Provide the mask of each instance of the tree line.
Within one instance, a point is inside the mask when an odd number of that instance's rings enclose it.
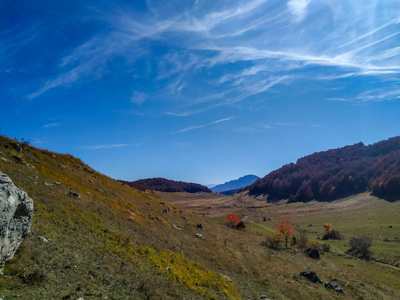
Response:
[[[295,163],[288,164],[258,180],[252,185],[241,190],[248,190],[250,195],[268,195],[268,201],[277,201],[281,199],[289,199],[289,202],[306,202],[314,199],[322,201],[328,201],[367,191],[371,191],[375,195],[390,200],[400,198],[400,137],[395,137],[390,139],[366,146],[362,143],[331,150],[320,152],[301,158]]]
[[[212,192],[208,187],[195,183],[191,183],[180,181],[176,181],[170,180],[163,178],[150,178],[148,179],[143,179],[131,182],[127,181],[119,180],[122,182],[134,188],[142,191],[151,190],[159,191],[164,192],[186,192],[190,193],[203,192],[211,193]]]

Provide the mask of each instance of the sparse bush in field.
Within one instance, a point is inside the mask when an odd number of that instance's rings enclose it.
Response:
[[[320,246],[318,242],[314,241],[313,243],[312,241],[311,248],[314,249],[319,249]]]
[[[30,145],[31,143],[30,141],[24,138],[21,138],[19,139],[15,137],[14,139],[20,142],[24,145]]]
[[[346,252],[356,255],[360,256],[361,258],[368,259],[370,258],[372,253],[369,249],[372,245],[373,241],[372,237],[352,237],[350,240],[349,245],[351,248]]]
[[[343,238],[338,230],[337,232],[334,227],[329,223],[324,223],[323,226],[326,232],[322,239],[325,240],[331,239],[338,240],[343,239]]]
[[[266,241],[261,244],[265,245],[268,248],[277,250],[278,249],[279,249],[281,241],[279,236],[275,235],[271,236],[267,236]]]
[[[341,232],[334,230],[336,231],[332,231],[330,234],[330,239],[339,240],[341,240],[345,238],[339,233]]]
[[[236,228],[239,230],[244,230],[246,227],[243,221],[241,221],[237,224]]]
[[[297,242],[299,248],[304,248],[306,247],[308,243],[308,239],[305,233],[303,231],[299,236],[297,240],[298,244]]]
[[[325,252],[330,252],[331,248],[332,247],[328,244],[322,244],[322,251]]]
[[[332,239],[335,240],[339,240],[343,239],[343,237],[340,233],[339,231],[334,230],[326,234],[321,238],[324,240]]]
[[[297,240],[296,236],[294,236],[292,237],[291,246],[293,246],[297,244]]]

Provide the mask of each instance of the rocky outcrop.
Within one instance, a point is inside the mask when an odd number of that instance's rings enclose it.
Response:
[[[326,289],[331,289],[339,293],[344,293],[343,289],[341,285],[337,283],[327,282],[325,282],[324,285]]]
[[[303,271],[302,273],[301,271],[299,275],[302,276],[315,283],[322,283],[322,282],[318,276],[317,276],[315,272],[311,271]]]
[[[15,186],[10,178],[5,174],[0,171],[0,207],[1,211],[0,216],[0,270],[4,265],[6,260],[11,259],[14,255],[19,246],[30,231],[31,224],[33,213],[33,200],[23,191]]]
[[[320,250],[316,249],[309,248],[305,250],[304,253],[310,257],[310,258],[315,259],[320,259],[320,256],[319,251]]]
[[[319,283],[322,284],[322,282],[315,272],[311,271],[304,271],[299,274],[301,276],[302,276],[315,283]],[[337,283],[328,282],[324,282],[323,284],[326,289],[330,289],[335,291],[339,293],[344,293],[343,289],[341,285]]]

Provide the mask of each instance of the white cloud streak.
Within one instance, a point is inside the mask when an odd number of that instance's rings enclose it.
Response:
[[[53,128],[61,126],[63,123],[59,122],[57,122],[53,123],[46,124],[41,128]]]
[[[202,128],[211,126],[219,123],[228,121],[234,119],[234,117],[227,117],[229,118],[220,119],[209,123],[197,125],[193,125],[177,131],[171,132],[172,134],[181,133],[193,130]]]
[[[81,148],[93,150],[103,149],[118,148],[123,147],[127,147],[131,145],[129,144],[105,144],[103,145],[84,146],[81,146]]]
[[[395,100],[400,99],[400,89],[391,90],[385,89],[375,89],[373,90],[369,90],[362,93],[361,93],[355,97],[349,98],[340,97],[330,98],[326,99],[329,101],[333,101],[348,102],[353,103],[366,102],[373,101],[377,102],[386,101],[391,101]]]

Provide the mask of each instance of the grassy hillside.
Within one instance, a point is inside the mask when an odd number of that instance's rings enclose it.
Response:
[[[237,231],[218,224],[225,217],[207,218],[184,210],[173,203],[173,195],[167,201],[158,195],[142,192],[107,177],[93,170],[78,159],[68,155],[54,153],[21,144],[17,146],[15,141],[0,136],[0,170],[9,175],[16,185],[26,191],[34,201],[34,215],[31,233],[21,246],[13,260],[6,263],[4,274],[0,276],[0,296],[4,299],[16,298],[25,299],[118,299],[259,299],[262,294],[272,299],[395,299],[400,297],[398,270],[387,269],[386,266],[359,261],[349,263],[347,258],[328,255],[319,261],[315,261],[298,252],[272,250],[259,245],[266,233],[276,224],[259,222],[257,214],[248,216],[247,231]],[[299,271],[313,270],[325,281],[337,281],[345,287],[345,295],[337,294],[298,276]],[[237,199],[226,197],[234,201],[226,205],[226,211],[238,209]],[[254,213],[268,208],[248,208]],[[197,223],[203,223],[204,231],[196,227]],[[195,237],[196,233],[202,233],[202,238]]]

